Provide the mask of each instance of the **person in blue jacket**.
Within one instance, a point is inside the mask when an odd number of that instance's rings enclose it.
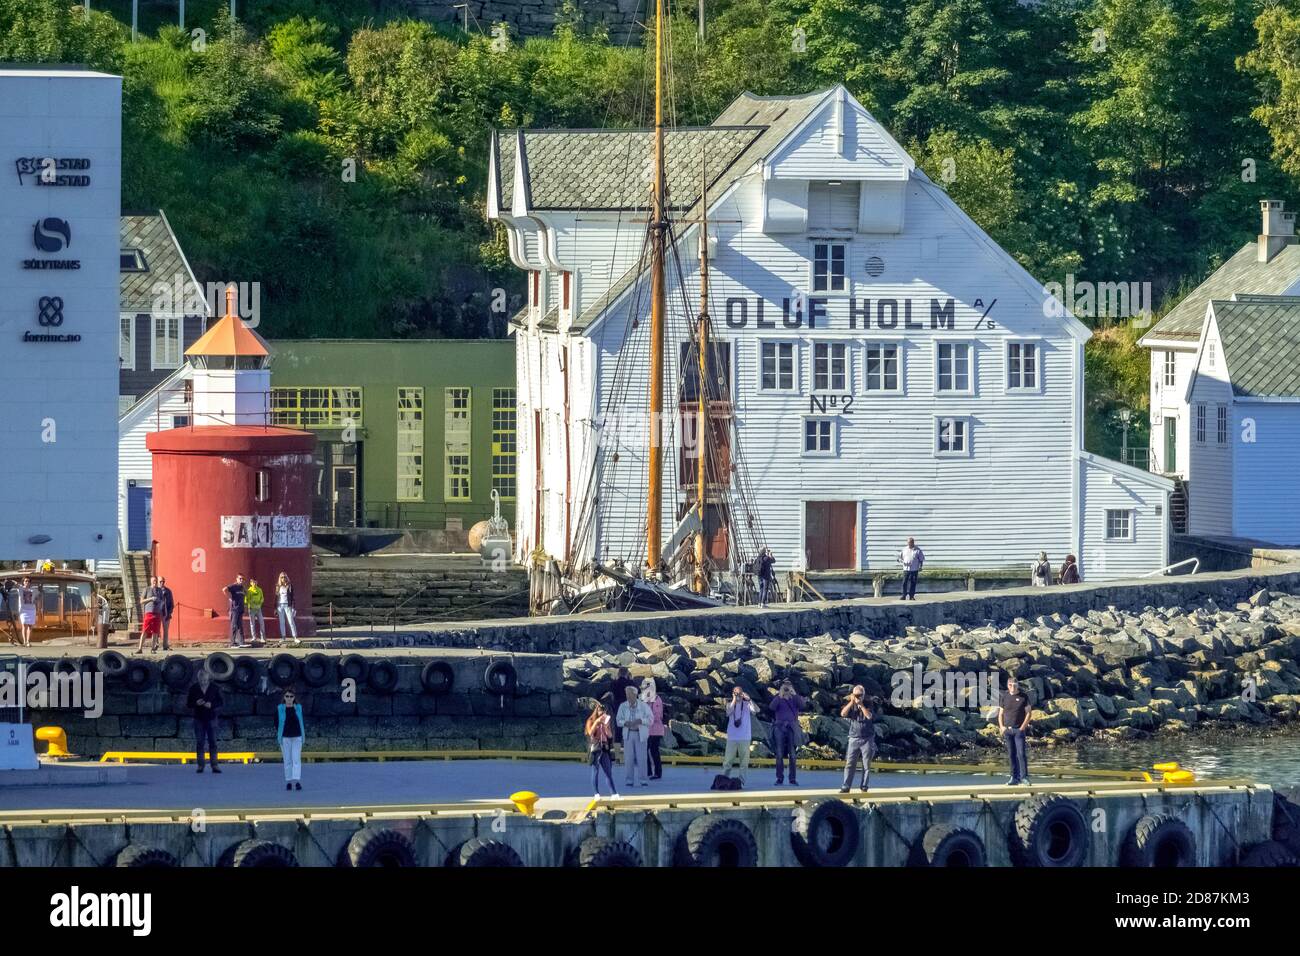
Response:
[[[296,692],[290,688],[285,691],[283,701],[277,708],[278,725],[277,730],[277,739],[281,747],[286,784],[286,790],[301,790],[301,754],[305,731],[302,708],[296,701]]]

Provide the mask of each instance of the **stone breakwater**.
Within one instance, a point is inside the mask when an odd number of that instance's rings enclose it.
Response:
[[[1220,604],[1208,597],[1193,606],[1090,609],[1083,613],[1053,613],[996,622],[909,626],[899,635],[875,637],[852,631],[782,639],[744,636],[641,637],[621,651],[594,651],[564,660],[564,686],[585,707],[611,690],[619,666],[627,666],[635,679],[654,676],[670,723],[664,747],[691,754],[719,754],[725,745],[725,702],[737,683],[759,704],[760,716],[754,728],[757,755],[767,755],[768,707],[782,679],[788,678],[806,701],[804,756],[836,758],[844,752],[848,726],[837,714],[852,686],[859,683],[885,703],[876,727],[881,756],[896,759],[922,758],[966,748],[1001,746],[992,709],[1007,678],[1015,675],[1030,692],[1035,708],[1029,727],[1031,744],[1067,744],[1084,737],[1123,740],[1213,726],[1268,725],[1297,720],[1300,707],[1300,596],[1263,588],[1241,602]]]

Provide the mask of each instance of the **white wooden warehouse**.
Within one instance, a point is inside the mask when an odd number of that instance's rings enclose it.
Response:
[[[1078,554],[1082,575],[1093,580],[1147,573],[1167,564],[1168,480],[1083,451],[1083,324],[1049,304],[1047,291],[969,219],[847,91],[840,86],[796,97],[739,96],[709,128],[675,129],[667,136],[668,181],[681,272],[670,272],[667,362],[675,373],[699,295],[697,234],[702,177],[707,176],[713,338],[766,539],[780,568],[888,570],[909,534],[925,548],[929,567],[1023,571],[1041,549],[1058,565],[1066,553]],[[492,140],[488,215],[506,225],[512,259],[528,275],[529,305],[516,318],[520,463],[517,511],[517,557],[540,550],[558,558],[633,557],[643,536],[644,454],[647,302],[635,277],[644,238],[650,164],[649,131],[500,131]],[[617,450],[619,485],[602,493],[626,499],[627,508],[604,511],[594,537],[578,537],[573,524],[591,490],[597,440]],[[620,363],[640,376],[626,395],[612,394]],[[665,507],[665,539],[676,515]],[[681,505],[688,492],[668,487]]]

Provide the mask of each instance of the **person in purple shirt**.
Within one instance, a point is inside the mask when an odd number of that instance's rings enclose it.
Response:
[[[804,704],[803,698],[796,693],[790,681],[786,680],[781,685],[778,695],[774,698],[769,707],[774,720],[772,731],[772,747],[776,760],[776,785],[782,785],[784,781],[785,760],[788,755],[790,785],[797,786],[797,770],[795,757],[801,735],[801,729],[798,722],[798,715]]]

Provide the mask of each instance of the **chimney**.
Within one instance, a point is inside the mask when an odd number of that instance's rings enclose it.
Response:
[[[1262,263],[1268,263],[1286,246],[1297,241],[1295,230],[1295,212],[1285,212],[1283,200],[1264,200],[1260,203],[1262,214],[1262,231],[1257,240],[1257,260]]]

